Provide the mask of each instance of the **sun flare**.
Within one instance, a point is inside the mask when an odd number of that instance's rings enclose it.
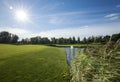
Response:
[[[25,21],[29,18],[28,17],[27,13],[23,10],[19,10],[15,12],[16,16],[16,19],[21,21]]]

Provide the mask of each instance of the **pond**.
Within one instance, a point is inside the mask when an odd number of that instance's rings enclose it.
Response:
[[[67,62],[69,66],[72,60],[73,58],[74,60],[75,54],[76,56],[79,52],[83,52],[83,50],[84,48],[75,47],[71,46],[72,47],[60,47],[63,48],[66,52]]]

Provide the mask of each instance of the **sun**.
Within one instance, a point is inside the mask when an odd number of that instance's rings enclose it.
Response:
[[[28,14],[23,10],[17,10],[15,13],[15,15],[16,19],[20,21],[24,21],[28,20]]]

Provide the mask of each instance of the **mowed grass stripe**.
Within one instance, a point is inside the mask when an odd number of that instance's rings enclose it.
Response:
[[[66,63],[66,58],[65,51],[62,49],[52,47],[37,45],[25,45],[21,46],[9,45],[0,44],[0,82],[69,82],[69,72],[68,65]]]

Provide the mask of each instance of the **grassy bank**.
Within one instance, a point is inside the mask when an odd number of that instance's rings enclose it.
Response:
[[[24,45],[20,46],[12,45],[0,44],[0,82],[69,82],[69,70],[66,62],[66,58],[65,51],[62,49],[45,46],[37,45]]]
[[[55,46],[62,47],[66,46],[67,47],[73,46],[76,47],[89,47],[90,45],[90,47],[94,46],[92,47],[97,46],[102,46],[104,44],[96,43],[92,43],[90,44],[55,44]]]
[[[120,52],[120,40],[119,40],[115,43],[109,42],[105,45],[101,47],[96,47],[86,48],[84,51],[84,53],[79,53],[73,60],[71,64],[71,75],[72,77],[71,82],[119,82],[120,80]]]

